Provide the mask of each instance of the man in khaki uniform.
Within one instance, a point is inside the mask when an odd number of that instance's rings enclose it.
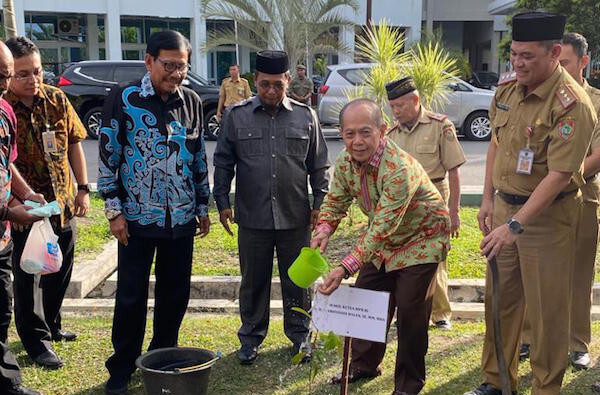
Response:
[[[585,92],[559,64],[560,46],[566,18],[561,15],[536,12],[514,15],[510,59],[515,72],[502,76],[490,108],[493,138],[488,150],[483,198],[478,220],[480,228],[485,236],[481,243],[481,254],[498,260],[499,305],[504,356],[508,367],[512,390],[516,393],[518,386],[518,352],[526,305],[532,328],[531,362],[532,374],[532,395],[558,395],[567,363],[571,285],[576,234],[582,201],[579,187],[583,185],[583,162],[589,147],[596,116],[590,100]],[[464,395],[500,395],[500,376],[495,349],[491,307],[492,280],[489,269],[486,278],[485,314],[486,326],[482,359],[483,385]]]
[[[306,73],[306,66],[299,64],[296,68],[297,75],[292,80],[289,87],[288,92],[289,97],[293,98],[293,99],[310,106],[311,102],[311,98],[313,91],[314,85],[311,79],[307,78]]]
[[[248,82],[245,78],[241,78],[239,74],[239,65],[233,65],[229,67],[230,77],[226,78],[223,80],[220,88],[219,99],[216,116],[219,122],[221,121],[222,112],[224,108],[229,108],[235,104],[251,97],[252,93]]]
[[[451,222],[451,234],[456,237],[460,226],[459,212],[460,194],[460,187],[459,168],[466,160],[463,150],[457,138],[454,125],[445,115],[434,113],[424,108],[420,102],[419,94],[412,78],[409,77],[387,84],[386,88],[389,102],[397,123],[387,134],[401,148],[419,161],[449,207]],[[448,274],[445,260],[440,262],[436,279],[436,289],[434,294],[431,319],[438,328],[445,329],[450,329],[451,310],[448,295]]]
[[[570,360],[574,367],[578,369],[587,369],[592,361],[589,354],[589,344],[591,340],[591,321],[590,317],[591,301],[591,293],[594,280],[595,261],[598,241],[598,217],[597,213],[600,193],[600,180],[597,176],[600,166],[600,132],[597,128],[594,132],[590,149],[584,163],[584,177],[587,183],[582,187],[583,207],[577,237],[577,244],[575,252],[575,265],[573,275],[573,281],[571,305]],[[568,33],[563,36],[561,54],[559,60],[564,69],[582,86],[591,99],[596,112],[600,117],[600,90],[591,87],[583,77],[583,73],[589,62],[587,39],[578,33]],[[531,328],[527,318],[523,328],[521,355],[522,359],[528,357],[531,338]]]

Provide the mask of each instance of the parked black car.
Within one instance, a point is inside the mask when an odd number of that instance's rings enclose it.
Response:
[[[497,73],[488,71],[473,71],[471,79],[467,82],[479,88],[486,89],[494,89],[497,85],[499,77]]]
[[[59,80],[57,86],[66,93],[87,129],[89,138],[98,139],[98,130],[104,101],[112,87],[120,83],[139,80],[146,72],[144,61],[83,61],[69,65]],[[203,103],[204,119],[204,129],[205,137],[210,140],[215,140],[218,134],[219,125],[216,119],[216,112],[219,95],[219,87],[209,83],[199,76],[189,71],[183,84],[195,91],[200,97]]]

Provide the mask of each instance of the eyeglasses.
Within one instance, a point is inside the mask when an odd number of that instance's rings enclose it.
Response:
[[[157,58],[157,62],[158,61],[162,64],[165,71],[169,73],[175,72],[176,71],[180,73],[186,73],[189,69],[189,64],[185,63],[181,63],[175,62],[164,61],[159,58]]]
[[[23,81],[29,79],[34,79],[38,77],[42,74],[43,70],[44,69],[39,68],[34,70],[30,73],[18,73],[14,75],[14,79],[17,81]]]
[[[272,84],[267,81],[262,80],[258,82],[258,85],[261,89],[268,90],[272,88],[276,90],[277,91],[283,91],[284,89],[284,84],[281,82],[276,82]]]

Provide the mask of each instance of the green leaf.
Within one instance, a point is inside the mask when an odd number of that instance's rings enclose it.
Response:
[[[299,352],[299,353],[293,356],[291,361],[293,365],[299,365],[302,361],[306,354],[305,352]]]
[[[336,335],[332,332],[327,333],[329,334],[323,335],[321,337],[323,341],[323,349],[326,351],[330,351],[334,350],[339,347],[340,344],[342,344],[341,338]]]
[[[312,320],[312,318],[310,314],[305,310],[299,307],[291,307],[291,310],[302,314],[306,316],[310,319]]]

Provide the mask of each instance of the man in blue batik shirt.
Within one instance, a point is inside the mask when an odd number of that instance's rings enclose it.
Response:
[[[140,355],[145,329],[148,284],[151,266],[156,252],[156,280],[153,336],[149,349],[177,346],[179,328],[187,307],[189,297],[193,240],[195,233],[206,236],[210,226],[207,209],[209,193],[205,147],[202,135],[202,104],[197,94],[181,85],[186,76],[191,50],[190,42],[176,31],[162,31],[152,35],[148,41],[145,60],[148,72],[139,82],[114,89],[105,104],[99,139],[99,167],[98,190],[104,200],[111,231],[119,241],[117,290],[112,332],[114,353],[106,362],[110,377],[106,385],[106,394],[123,394],[127,392],[128,381],[135,370],[135,360]]]

